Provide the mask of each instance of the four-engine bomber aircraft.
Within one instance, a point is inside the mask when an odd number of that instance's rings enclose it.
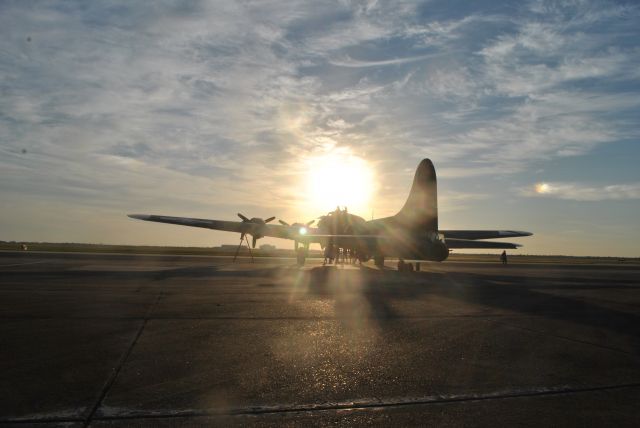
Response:
[[[238,212],[241,221],[229,221],[150,215],[131,214],[129,217],[142,220],[197,227],[241,233],[241,243],[247,235],[252,235],[252,245],[255,249],[257,239],[264,237],[273,237],[294,240],[296,251],[299,243],[303,243],[305,255],[311,243],[319,243],[323,249],[328,245],[347,250],[363,262],[373,258],[377,266],[383,267],[385,257],[395,257],[410,260],[442,261],[447,258],[451,249],[473,248],[478,249],[516,249],[520,244],[495,241],[484,241],[485,239],[530,236],[531,232],[494,230],[438,230],[437,195],[437,180],[433,163],[428,159],[423,159],[418,166],[408,198],[401,210],[394,216],[367,221],[363,218],[338,209],[320,218],[316,227],[311,227],[312,222],[305,224],[295,223],[291,225],[281,220],[279,225],[267,224],[276,218],[248,218]]]

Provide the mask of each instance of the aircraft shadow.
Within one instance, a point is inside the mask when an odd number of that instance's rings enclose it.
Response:
[[[382,326],[389,321],[406,317],[400,311],[400,300],[415,300],[419,298],[442,297],[463,303],[463,308],[475,310],[478,315],[484,311],[503,311],[502,316],[512,314],[519,317],[523,315],[582,325],[591,328],[608,330],[616,334],[622,334],[635,339],[635,354],[640,353],[640,316],[637,310],[638,304],[620,302],[600,301],[591,297],[559,295],[554,290],[562,292],[566,290],[601,290],[640,289],[640,285],[637,281],[621,278],[612,284],[607,279],[587,278],[581,279],[556,277],[536,277],[512,275],[493,275],[469,273],[437,273],[425,271],[409,273],[402,273],[392,270],[381,270],[364,267],[359,270],[343,270],[333,267],[321,267],[310,269],[305,291],[310,296],[335,299],[337,317],[363,315],[364,310],[357,311],[357,305],[366,305],[369,309],[368,316],[376,320]],[[349,294],[358,296],[355,300]]]
[[[300,292],[312,297],[333,299],[335,303],[336,315],[340,318],[356,318],[362,316],[375,319],[380,323],[391,320],[405,317],[394,308],[393,301],[414,299],[429,292],[429,288],[424,286],[425,282],[429,282],[441,274],[426,273],[419,278],[392,270],[380,270],[363,266],[358,270],[347,270],[334,266],[314,267],[305,273],[307,274],[299,280],[297,285]]]
[[[585,279],[586,285],[573,285],[573,280],[567,281],[557,278],[535,278],[516,276],[489,276],[476,274],[468,275],[448,274],[447,279],[452,282],[459,282],[466,285],[465,293],[453,293],[450,286],[448,290],[440,290],[443,294],[469,303],[513,311],[524,314],[563,321],[568,321],[596,328],[604,328],[616,333],[620,333],[640,339],[640,315],[635,311],[619,310],[599,304],[579,296],[573,297],[551,294],[555,290],[592,290],[605,289],[618,290],[622,287],[628,289],[640,289],[640,286],[620,285],[609,286],[606,279],[596,280]],[[614,306],[623,306],[624,303],[607,303]]]

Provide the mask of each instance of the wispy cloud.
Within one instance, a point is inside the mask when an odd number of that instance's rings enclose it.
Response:
[[[437,55],[431,54],[424,55],[401,58],[396,58],[374,61],[364,61],[358,60],[348,57],[332,59],[329,60],[330,64],[337,66],[355,68],[378,67],[392,65],[398,65],[416,62],[432,58]]]
[[[621,184],[617,184],[601,186],[592,186],[576,183],[560,183],[556,182],[552,183],[542,182],[520,190],[522,195],[532,197],[547,197],[561,199],[581,201],[594,201],[623,200],[640,199],[640,183]]]

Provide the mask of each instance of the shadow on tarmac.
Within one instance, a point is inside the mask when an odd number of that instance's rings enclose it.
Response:
[[[23,279],[29,281],[63,281],[67,278],[97,278],[101,280],[134,281],[145,279],[159,282],[172,279],[188,278],[231,277],[265,278],[257,287],[290,287],[292,295],[305,298],[333,299],[337,316],[346,318],[365,317],[376,319],[380,325],[394,319],[406,317],[394,308],[394,301],[434,297],[460,301],[481,309],[490,308],[513,312],[523,315],[571,322],[640,338],[640,318],[637,302],[626,302],[609,298],[600,300],[562,295],[556,292],[570,290],[611,290],[640,289],[640,283],[634,276],[636,271],[622,272],[613,280],[595,277],[587,270],[578,277],[562,275],[532,276],[522,270],[496,276],[495,270],[480,272],[434,272],[426,271],[402,273],[392,269],[380,270],[366,266],[346,269],[333,266],[321,266],[301,270],[295,264],[280,266],[228,269],[229,263],[219,265],[195,266],[143,271],[135,270],[73,270],[33,270],[0,272],[0,279]],[[456,315],[453,307],[451,315]]]
[[[309,295],[335,299],[337,315],[349,316],[352,308],[342,306],[348,294],[356,294],[365,299],[370,309],[370,316],[383,325],[385,321],[403,317],[394,310],[393,301],[398,299],[411,300],[431,296],[456,300],[480,308],[484,307],[514,312],[524,315],[574,323],[623,334],[635,338],[640,338],[640,316],[637,312],[637,305],[630,304],[629,311],[612,308],[612,302],[587,301],[583,298],[553,294],[554,290],[639,289],[640,285],[636,280],[615,279],[616,285],[611,286],[606,279],[588,278],[538,277],[511,275],[492,275],[473,273],[442,273],[426,272],[400,273],[394,270],[381,270],[363,267],[359,270],[343,270],[333,267],[319,267],[309,270],[306,290]],[[636,353],[640,353],[640,349],[636,348]]]

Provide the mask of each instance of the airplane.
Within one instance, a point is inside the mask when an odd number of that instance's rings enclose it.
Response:
[[[440,262],[446,260],[452,249],[517,249],[521,244],[498,241],[485,241],[491,239],[531,236],[530,232],[507,230],[439,230],[437,206],[437,179],[434,166],[430,159],[423,159],[418,166],[407,200],[398,213],[392,216],[368,221],[363,218],[339,209],[320,217],[316,227],[310,227],[314,222],[290,224],[281,220],[279,225],[269,224],[275,217],[264,219],[256,217],[249,218],[238,212],[241,221],[231,221],[138,214],[128,214],[133,219],[241,233],[241,246],[247,235],[252,235],[252,247],[255,248],[257,240],[263,237],[271,237],[294,240],[299,264],[303,265],[311,243],[318,243],[323,247],[348,249],[361,263],[373,259],[376,266],[383,269],[386,256],[407,260]],[[304,246],[298,248],[298,242]]]

